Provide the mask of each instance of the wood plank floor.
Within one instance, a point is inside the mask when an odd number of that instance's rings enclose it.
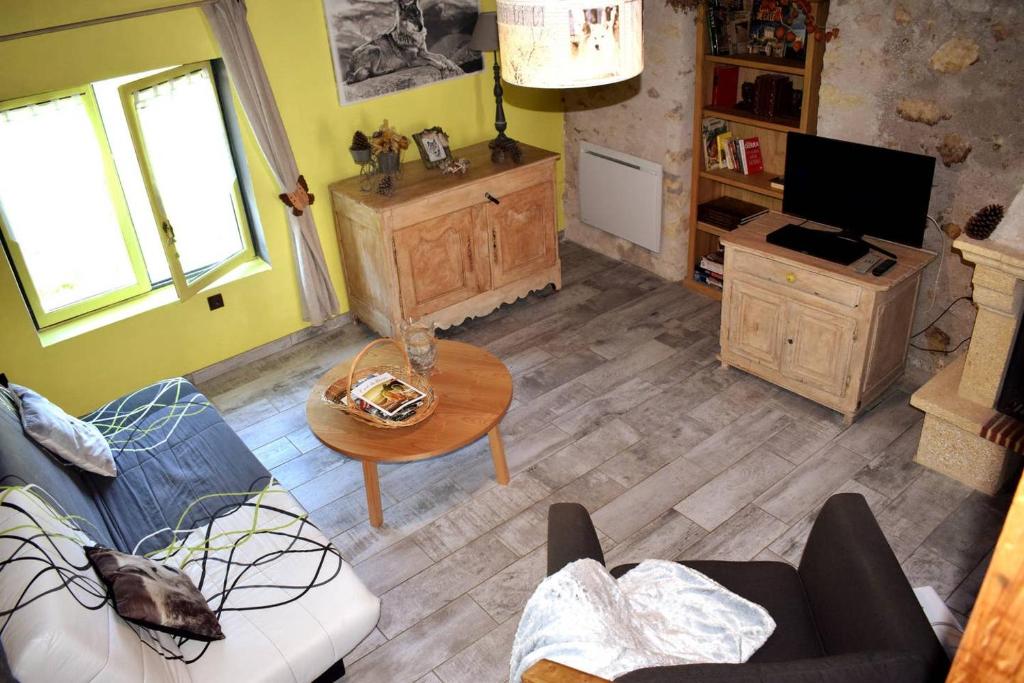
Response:
[[[959,615],[969,614],[1009,503],[1009,496],[989,498],[912,462],[923,415],[908,404],[908,388],[893,388],[875,408],[846,430],[837,414],[715,361],[720,305],[643,271],[567,243],[563,244],[564,288],[546,297],[535,295],[446,332],[447,336],[486,347],[503,359],[514,373],[515,400],[502,425],[512,480],[506,488],[495,485],[486,439],[440,459],[380,467],[385,527],[368,526],[360,465],[324,448],[306,428],[303,403],[312,384],[325,369],[356,352],[371,336],[354,324],[212,379],[201,386],[262,461],[305,506],[383,603],[379,626],[346,660],[349,681],[480,683],[507,680],[508,658],[521,608],[545,572],[546,507],[557,501],[578,501],[591,510],[610,563],[649,558],[798,561],[814,514],[830,493],[850,491],[865,495],[914,586],[932,585]]]

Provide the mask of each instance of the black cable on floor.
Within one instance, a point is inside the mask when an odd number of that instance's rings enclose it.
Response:
[[[931,322],[925,326],[918,332],[912,335],[911,338],[912,339],[922,334],[933,325],[939,321],[955,304],[962,300],[974,301],[971,295],[965,295],[959,297],[952,302]],[[920,348],[919,346],[914,348]]]

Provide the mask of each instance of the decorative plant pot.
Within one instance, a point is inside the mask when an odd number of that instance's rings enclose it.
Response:
[[[358,164],[364,164],[369,162],[371,157],[371,149],[349,149],[350,152],[354,161]]]
[[[399,156],[397,152],[381,152],[377,158],[381,173],[390,174],[397,173],[399,166]]]

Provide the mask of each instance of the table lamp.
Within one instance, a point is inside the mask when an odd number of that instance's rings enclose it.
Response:
[[[493,74],[494,78],[494,94],[496,103],[495,118],[495,128],[498,134],[490,143],[492,161],[497,162],[505,161],[506,156],[510,157],[518,163],[521,159],[521,154],[517,142],[505,134],[507,123],[503,109],[503,90],[501,84],[501,73],[498,34],[497,12],[480,12],[469,45],[470,50],[482,52],[494,52]]]

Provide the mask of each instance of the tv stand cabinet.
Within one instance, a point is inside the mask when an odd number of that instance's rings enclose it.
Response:
[[[721,237],[726,252],[721,325],[721,360],[724,365],[739,368],[843,414],[848,425],[903,373],[922,272],[936,255],[926,251],[879,240],[881,247],[897,255],[897,265],[879,277],[768,243],[766,234],[795,219],[773,211]]]

